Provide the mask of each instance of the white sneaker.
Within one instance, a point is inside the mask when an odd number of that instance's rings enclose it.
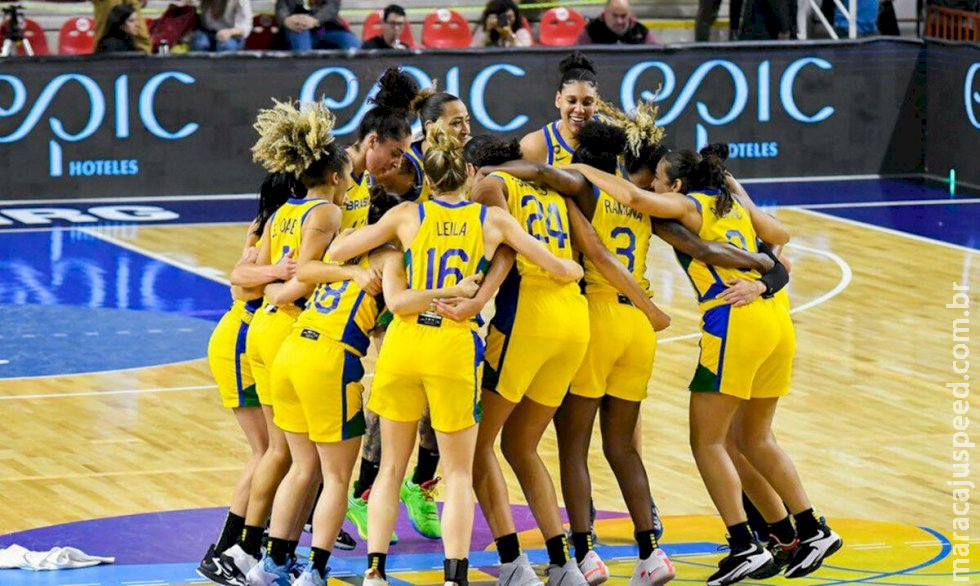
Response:
[[[638,560],[635,566],[630,582],[630,586],[661,586],[672,580],[675,576],[676,572],[671,562],[666,554],[663,550],[658,548],[647,558]]]
[[[579,567],[574,558],[565,561],[567,562],[562,566],[552,565],[548,567],[549,586],[589,586],[589,584]]]
[[[253,566],[246,575],[245,583],[249,586],[290,586],[291,582],[288,565],[277,566],[271,557],[265,556],[261,562]]]
[[[500,573],[498,582],[498,586],[543,586],[543,583],[537,575],[531,565],[527,556],[522,554],[512,562],[504,563],[500,565]]]
[[[370,569],[366,571],[362,582],[362,586],[389,586],[389,584],[376,569]]]
[[[222,576],[220,581],[212,579],[212,581],[223,584],[227,584],[242,585],[246,584],[246,576],[253,566],[257,566],[260,560],[251,556],[242,549],[237,543],[218,556],[218,566]]]
[[[588,582],[592,586],[597,586],[607,581],[609,577],[609,571],[606,565],[597,553],[593,550],[588,552],[582,562],[578,562],[578,567]]]
[[[329,568],[327,568],[327,573],[325,577],[321,577],[308,566],[292,585],[295,586],[326,586],[329,573]]]

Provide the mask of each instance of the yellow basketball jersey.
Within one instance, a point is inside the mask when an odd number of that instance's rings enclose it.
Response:
[[[484,247],[483,223],[486,215],[486,206],[468,201],[451,203],[436,199],[418,204],[420,224],[419,231],[406,252],[409,288],[428,290],[454,286],[465,278],[486,270],[487,264]]]
[[[362,228],[368,224],[369,213],[371,201],[370,194],[370,188],[373,183],[373,177],[365,170],[360,177],[351,174],[346,193],[346,201],[343,207],[341,230]]]
[[[565,166],[571,164],[574,150],[567,143],[560,133],[558,127],[558,121],[554,121],[542,127],[548,151],[548,155],[547,164],[559,167]]]
[[[327,200],[316,198],[309,199],[290,199],[277,210],[270,219],[270,263],[275,264],[285,257],[291,257],[295,258],[299,251],[302,225],[308,214],[313,208],[323,204],[328,204]]]
[[[649,291],[649,282],[646,277],[646,262],[652,230],[650,218],[617,201],[605,192],[593,187],[598,196],[592,224],[604,246],[617,257],[630,272],[645,291]],[[618,293],[617,289],[613,287],[590,260],[584,259],[586,292]]]
[[[701,192],[687,194],[695,202],[702,216],[702,226],[697,236],[707,241],[726,242],[751,252],[758,252],[756,233],[747,210],[735,199],[729,212],[721,218],[714,212],[715,200],[719,190],[705,190]],[[682,268],[686,271],[698,297],[701,310],[705,311],[724,303],[716,297],[727,288],[725,281],[736,279],[759,279],[761,274],[754,270],[726,268],[712,266],[677,251],[677,256]]]
[[[405,151],[403,155],[412,165],[416,175],[416,187],[410,192],[404,195],[403,199],[408,201],[423,202],[431,199],[431,189],[427,178],[424,173],[423,162],[423,154],[421,150],[420,143],[414,143],[409,150]]]
[[[297,320],[297,326],[311,329],[345,345],[360,356],[364,356],[370,343],[369,332],[374,327],[380,311],[378,300],[361,289],[354,280],[329,283],[323,283],[317,286],[310,298],[307,307]],[[364,254],[357,264],[363,268],[369,268],[368,257]]]
[[[531,236],[542,242],[556,257],[567,259],[573,258],[566,201],[558,192],[517,178],[505,172],[496,172],[489,175],[503,181],[506,186],[509,211]],[[522,277],[534,275],[551,278],[545,270],[530,262],[522,255],[518,255],[516,262],[519,273]]]

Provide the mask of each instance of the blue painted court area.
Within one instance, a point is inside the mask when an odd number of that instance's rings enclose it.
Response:
[[[207,342],[214,324],[231,302],[227,286],[82,232],[61,229],[50,231],[0,233],[0,378],[71,374],[151,366],[205,357]]]

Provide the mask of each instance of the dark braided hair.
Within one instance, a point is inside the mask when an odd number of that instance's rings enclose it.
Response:
[[[558,88],[559,93],[565,85],[575,82],[583,82],[598,88],[598,82],[594,63],[587,57],[579,51],[575,52],[563,59],[559,64],[559,70],[561,74],[561,78]]]
[[[506,140],[488,135],[479,135],[471,138],[463,148],[463,155],[466,162],[478,168],[489,166],[495,166],[503,164],[509,161],[521,159],[522,153],[518,139]]]
[[[274,212],[291,198],[305,198],[307,189],[294,174],[286,172],[270,172],[265,177],[260,187],[258,212],[255,221],[255,236],[261,236],[265,225]]]
[[[703,189],[718,189],[719,193],[715,200],[713,211],[717,216],[722,217],[728,214],[732,209],[734,198],[727,184],[727,170],[724,165],[722,156],[727,156],[727,146],[722,149],[712,145],[703,150],[707,156],[687,150],[669,152],[662,159],[666,162],[665,173],[669,181],[681,180],[681,193],[686,193]]]
[[[397,68],[387,68],[378,82],[380,88],[379,92],[371,101],[375,106],[366,113],[360,125],[357,139],[359,143],[371,132],[376,133],[380,142],[391,139],[400,140],[411,134],[411,120],[414,114],[411,107],[420,90],[415,79]]]
[[[584,125],[578,134],[579,147],[573,152],[572,163],[583,163],[609,173],[615,173],[618,166],[618,158],[626,148],[627,138],[626,132],[621,128],[595,120],[591,120]]]

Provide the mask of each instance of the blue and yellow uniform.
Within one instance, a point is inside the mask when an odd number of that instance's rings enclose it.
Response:
[[[368,225],[369,214],[371,202],[370,189],[374,182],[373,176],[365,170],[359,177],[351,173],[346,194],[346,201],[343,208],[341,231],[349,229],[357,229]]]
[[[556,407],[560,405],[574,376],[582,362],[589,342],[589,317],[587,304],[577,283],[559,284],[545,271],[518,254],[515,266],[501,287],[496,298],[496,313],[489,326],[483,387],[499,394],[510,402],[517,403],[525,396],[545,406]],[[555,191],[523,181],[503,172],[496,172],[489,175],[505,183],[509,211],[528,232],[559,258],[569,259],[573,257],[567,208],[564,198]]]
[[[424,171],[423,164],[423,154],[421,148],[421,142],[417,142],[412,144],[410,149],[405,151],[403,155],[411,164],[415,174],[415,186],[413,190],[402,196],[403,200],[416,202],[420,203],[431,199],[431,189]]]
[[[250,301],[234,300],[229,310],[224,314],[211,335],[208,347],[208,364],[219,390],[223,406],[227,408],[251,407],[259,405],[250,362],[246,355],[246,344],[247,334],[255,311],[262,306],[262,298]]]
[[[396,315],[388,329],[378,357],[368,408],[388,420],[408,422],[419,420],[427,403],[433,429],[449,434],[467,428],[479,422],[479,386],[483,361],[483,343],[477,332],[477,325],[472,319],[461,323],[428,311],[414,315]],[[429,290],[454,286],[464,279],[486,270],[483,227],[487,207],[471,202],[450,203],[437,199],[417,204],[420,222],[418,233],[405,253],[409,289]]]
[[[717,296],[727,288],[725,281],[736,279],[757,279],[761,276],[754,270],[730,269],[711,266],[678,252],[677,257],[695,289],[702,314],[699,364],[690,386],[691,391],[718,392],[743,399],[781,397],[789,392],[793,357],[795,353],[795,331],[789,313],[788,296],[779,296],[769,299],[759,298],[746,306],[732,307]],[[687,195],[695,201],[702,217],[702,227],[698,234],[704,240],[730,243],[751,252],[758,252],[757,236],[748,211],[735,199],[729,213],[720,218],[714,211],[716,189]]]
[[[246,350],[251,367],[259,400],[262,405],[272,405],[270,382],[271,367],[279,348],[305,305],[305,299],[299,299],[295,303],[280,307],[263,300],[262,308],[256,311],[247,335]],[[276,264],[285,257],[295,257],[299,251],[302,225],[312,208],[329,203],[323,199],[289,199],[273,215],[269,220],[270,254],[270,264]]]
[[[352,280],[318,285],[276,356],[271,378],[276,425],[286,432],[308,434],[312,442],[323,443],[338,442],[363,435],[365,428],[362,400],[364,369],[361,360],[366,353],[370,342],[368,333],[373,327],[379,313],[379,301],[365,292]],[[369,268],[366,255],[359,263],[362,268]]]
[[[542,131],[544,135],[548,153],[547,164],[557,167],[563,167],[572,164],[574,151],[561,135],[558,126],[559,121],[554,121],[542,127]],[[622,156],[620,155],[615,174],[618,176],[629,179],[629,175],[625,167],[625,164]],[[598,114],[592,117],[593,119],[600,122],[607,122],[604,116]]]
[[[606,394],[627,401],[641,401],[645,398],[655,356],[657,340],[655,331],[645,315],[631,303],[629,299],[610,284],[591,261],[585,258],[585,293],[588,300],[591,335],[587,352],[581,367],[572,382],[570,393],[589,398],[600,398]],[[604,246],[626,266],[639,285],[649,294],[649,282],[646,278],[646,262],[653,225],[648,217],[617,201],[606,193],[595,188],[597,199],[592,224]]]

